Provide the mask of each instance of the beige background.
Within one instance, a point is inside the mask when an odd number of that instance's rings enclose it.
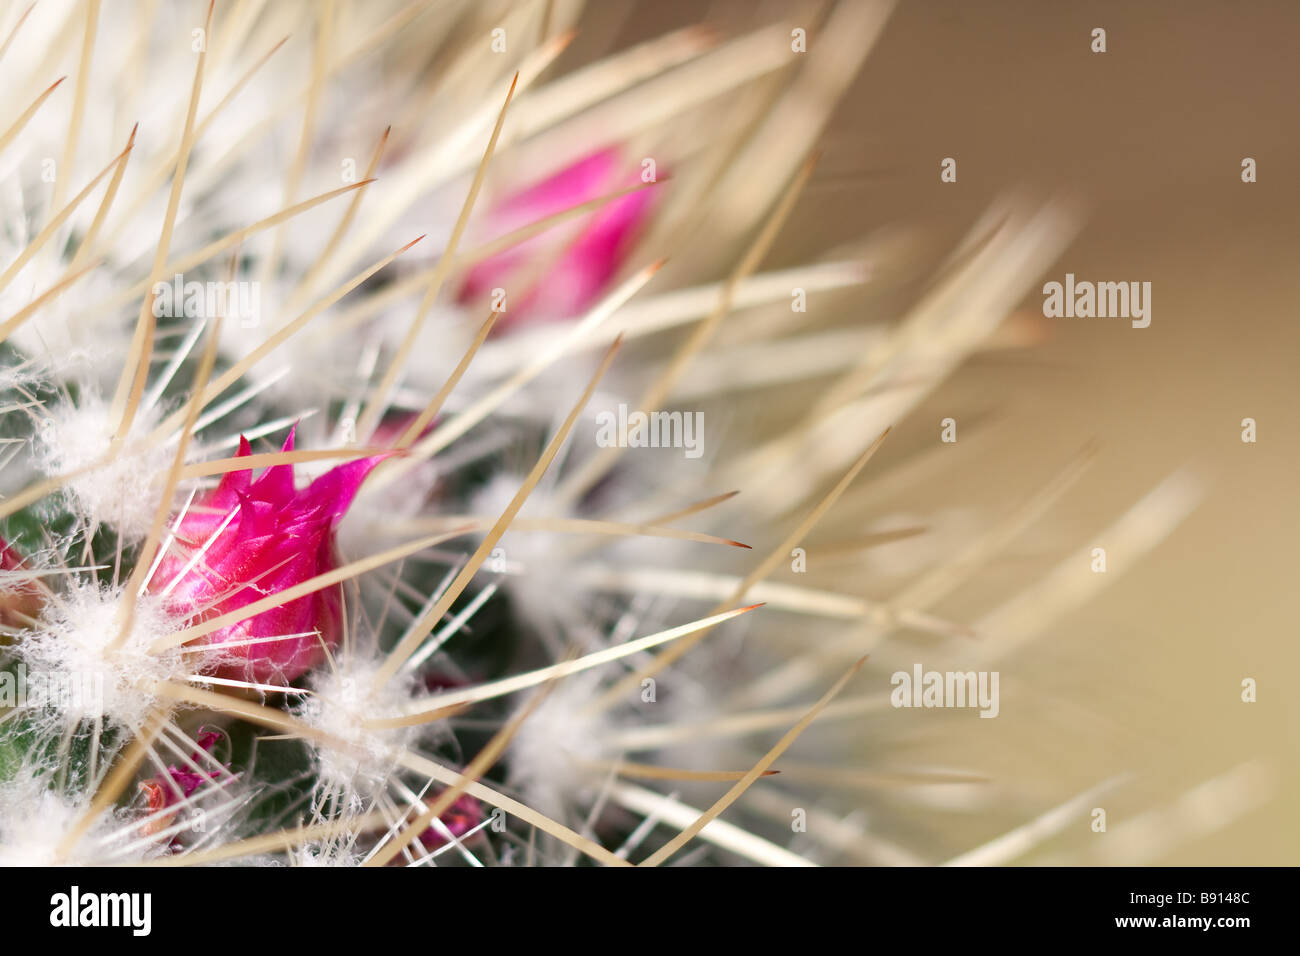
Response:
[[[1300,5],[1286,2],[984,3],[926,1],[898,8],[823,139],[825,158],[768,265],[790,264],[890,223],[918,225],[938,246],[959,236],[997,194],[1014,185],[1069,191],[1088,205],[1087,227],[1046,278],[1151,281],[1152,325],[1139,331],[1119,319],[1046,320],[1047,339],[1038,349],[976,357],[902,429],[915,434],[947,414],[995,410],[1007,419],[995,442],[967,457],[958,482],[933,483],[915,490],[918,507],[993,501],[1005,509],[1037,487],[1090,436],[1103,442],[1099,462],[1053,511],[1046,530],[982,580],[1007,594],[1111,521],[1174,468],[1189,463],[1210,483],[1204,503],[1160,549],[1036,645],[1015,671],[1045,695],[1073,702],[1029,717],[1005,709],[985,758],[1034,807],[1044,809],[1123,769],[1138,774],[1106,802],[1113,825],[1150,809],[1176,837],[1152,861],[1185,864],[1293,864],[1299,860],[1295,785],[1298,549],[1296,363],[1300,355],[1300,131],[1296,111],[1300,77]],[[791,5],[597,4],[570,55],[580,61],[589,47],[626,42],[704,18],[739,30],[792,13]],[[1177,801],[1189,788],[1256,757],[1278,777],[1266,807],[1199,820]],[[992,837],[1025,817],[1020,809],[950,822],[967,842]],[[908,756],[942,761],[971,744],[922,733]],[[1102,861],[1084,835],[1052,846],[1075,861]],[[1239,422],[1248,415],[1258,421],[1258,444],[1242,444]],[[1242,184],[1239,164],[1246,155],[1258,160],[1258,183]],[[957,158],[959,183],[940,184],[939,161]],[[1243,677],[1259,680],[1259,703],[1238,701]],[[1090,30],[1107,29],[1108,53],[1090,53]],[[1042,295],[1034,294],[1025,307],[1038,315]]]

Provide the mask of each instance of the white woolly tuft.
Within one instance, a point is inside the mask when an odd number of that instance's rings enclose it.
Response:
[[[365,728],[364,722],[375,717],[398,714],[410,702],[413,686],[410,680],[394,679],[373,690],[374,678],[381,665],[380,661],[343,658],[335,668],[327,667],[313,675],[311,681],[312,695],[305,698],[298,712],[299,718],[322,733],[347,742],[348,749],[311,741],[319,774],[319,789],[323,792],[340,792],[346,796],[348,808],[356,812],[382,788],[396,767],[391,755],[393,748],[405,746],[417,735],[419,728],[376,730]]]
[[[526,794],[531,804],[543,812],[558,817],[564,815],[565,809],[581,798],[583,791],[599,783],[602,774],[585,766],[583,762],[611,756],[603,751],[602,740],[608,730],[608,718],[603,715],[590,715],[583,710],[600,690],[600,674],[585,674],[568,678],[556,685],[521,726],[509,746],[510,782]]]
[[[330,844],[306,844],[292,854],[293,863],[298,866],[309,868],[349,868],[357,866],[364,860],[365,855],[353,847]],[[275,865],[271,860],[266,862]]]
[[[72,506],[92,525],[109,525],[129,540],[146,536],[157,512],[161,476],[165,476],[174,454],[164,442],[150,446],[138,440],[157,424],[156,409],[140,408],[124,445],[111,462],[74,479],[66,486]],[[110,451],[113,433],[119,423],[111,419],[109,406],[101,399],[87,393],[78,404],[66,403],[54,408],[35,435],[35,464],[48,476],[62,475],[96,464]]]
[[[60,858],[57,850],[65,835],[85,812],[85,807],[61,795],[49,787],[49,782],[43,775],[21,772],[0,785],[0,867],[25,867],[88,863],[112,850],[115,845],[128,843],[134,835],[134,828],[125,825],[121,814],[115,813],[99,817],[87,834],[67,857]],[[134,857],[142,860],[150,848],[142,848]]]
[[[46,606],[38,624],[25,633],[18,650],[30,676],[51,682],[49,686],[81,690],[50,702],[60,724],[67,728],[83,720],[101,718],[109,724],[137,731],[157,704],[152,688],[157,681],[183,679],[187,662],[180,648],[153,655],[148,650],[155,641],[176,631],[182,622],[164,611],[159,600],[146,594],[137,600],[132,627],[120,648],[112,647],[119,633],[123,590],[91,583],[75,583]]]

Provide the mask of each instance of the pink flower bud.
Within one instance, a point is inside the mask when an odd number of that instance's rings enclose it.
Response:
[[[490,295],[494,287],[507,290],[507,309],[495,328],[498,333],[521,321],[558,319],[579,316],[601,297],[629,254],[653,202],[652,190],[644,189],[606,203],[593,212],[558,228],[578,229],[566,249],[555,248],[555,236],[543,233],[478,264],[468,272],[458,298],[465,303]],[[593,154],[507,199],[488,214],[492,235],[502,235],[598,197],[603,194],[639,181],[635,175],[620,178],[627,167],[615,149],[608,149]],[[532,267],[544,267],[540,275],[529,274]],[[529,283],[521,288],[512,287],[511,280]]]
[[[292,464],[269,467],[254,481],[250,469],[226,473],[215,490],[196,499],[177,528],[177,540],[152,576],[150,591],[168,592],[168,604],[176,613],[191,614],[191,625],[225,614],[339,567],[335,536],[336,523],[348,509],[366,476],[384,455],[344,463],[321,476],[302,490],[295,490]],[[204,670],[222,677],[260,683],[288,683],[323,661],[326,647],[334,648],[340,638],[341,589],[337,586],[303,596],[206,635],[202,641],[220,649],[205,661]],[[238,458],[251,454],[249,443],[241,438]],[[282,450],[293,451],[294,434],[291,430]],[[189,567],[194,551],[206,548],[201,558]]]
[[[477,799],[467,794],[461,794],[439,818],[451,834],[458,839],[483,820],[482,806]],[[423,832],[418,839],[428,852],[434,850],[447,842],[438,828],[430,827]]]
[[[168,766],[166,775],[161,773],[139,784],[140,791],[145,795],[148,814],[151,817],[189,797],[202,785],[215,780],[215,775],[197,773],[187,766],[183,769],[173,765]],[[209,731],[200,733],[196,741],[200,749],[191,755],[191,761],[200,766],[203,754],[209,754],[221,736],[218,732]],[[150,836],[159,833],[171,825],[175,817],[175,812],[148,821],[141,829],[142,836]]]
[[[0,625],[15,628],[25,626],[27,619],[37,617],[44,603],[43,595],[33,579],[24,580],[21,573],[0,575]],[[1,536],[0,539],[0,572],[25,572],[25,558]],[[0,647],[6,643],[4,635],[0,635]]]

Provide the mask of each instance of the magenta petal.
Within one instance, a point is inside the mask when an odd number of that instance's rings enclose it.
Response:
[[[217,530],[231,510],[237,507],[248,491],[252,478],[250,469],[225,472],[212,494],[197,499],[182,525],[184,539],[196,545],[201,545]],[[234,457],[248,457],[251,453],[251,447],[245,438],[241,436],[238,451]]]
[[[508,229],[519,228],[537,219],[552,215],[589,200],[598,195],[618,170],[619,158],[616,149],[607,149],[595,152],[508,198],[493,211],[493,218],[509,224]]]
[[[139,785],[147,800],[147,810],[150,815],[157,815],[180,802],[181,798],[189,798],[201,787],[218,779],[219,774],[205,758],[209,756],[220,737],[218,733],[207,731],[199,734],[195,742],[199,749],[190,753],[190,760],[183,769],[173,764],[168,766],[165,773],[159,773]],[[145,836],[152,836],[166,829],[174,818],[174,814],[168,814],[147,824],[142,831]],[[173,838],[172,845],[179,847],[179,838]],[[190,763],[199,768],[197,772],[191,768]]]
[[[365,479],[374,468],[390,455],[379,455],[352,461],[336,467],[313,481],[299,496],[305,506],[317,506],[332,519],[337,519],[347,511]]]
[[[460,795],[439,818],[453,836],[459,839],[483,820],[482,806],[477,799],[469,795]],[[445,843],[445,839],[437,828],[429,827],[418,838],[427,850],[433,850]]]
[[[557,262],[549,277],[537,284],[523,304],[528,310],[556,316],[576,316],[586,311],[599,299],[626,259],[639,225],[648,211],[652,196],[647,190],[623,197],[609,204]]]
[[[168,603],[194,623],[236,610],[307,581],[337,567],[334,525],[350,506],[367,475],[386,454],[346,463],[326,472],[301,491],[295,490],[292,465],[273,466],[252,482],[249,470],[228,473],[217,489],[199,499],[180,523],[177,539],[196,548],[213,533],[232,507],[239,510],[193,568],[186,568],[190,554],[181,546],[166,555],[151,583],[151,590],[161,590],[179,576]],[[207,635],[203,641],[214,649],[202,665],[205,672],[257,683],[286,683],[322,662],[326,649],[339,640],[342,609],[341,589],[336,585],[287,602]],[[296,434],[291,430],[283,450],[292,451]],[[240,457],[250,454],[248,443],[241,440]],[[240,643],[259,638],[284,638],[262,643]]]
[[[188,768],[180,769],[173,764],[168,766],[168,772],[179,787],[185,797],[191,796],[200,786],[215,779],[215,774],[210,776],[206,774],[201,775]],[[208,731],[199,734],[195,742],[199,745],[200,750],[191,754],[191,760],[202,767],[203,763],[200,759],[202,755],[200,751],[210,754],[216,743],[220,738],[220,734],[212,731]]]
[[[273,504],[283,504],[294,497],[294,472],[292,464],[274,466],[265,470],[261,476],[253,483],[250,494],[256,500]],[[296,429],[296,423],[290,430],[281,450],[285,452],[293,452]]]
[[[584,220],[577,235],[567,234],[569,246],[562,250],[548,273],[529,288],[511,289],[509,281],[519,267],[534,257],[552,255],[556,237],[542,234],[486,260],[469,271],[458,295],[463,302],[483,297],[498,286],[510,291],[507,314],[498,322],[497,331],[522,320],[571,317],[582,313],[598,300],[626,260],[636,236],[651,210],[653,196],[650,190],[641,190],[610,202]],[[505,200],[488,215],[494,232],[501,235],[596,198],[620,185],[619,175],[627,168],[616,150],[600,150]],[[622,183],[633,186],[638,180],[631,176]]]

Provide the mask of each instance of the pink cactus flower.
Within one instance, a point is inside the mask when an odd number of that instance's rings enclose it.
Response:
[[[150,590],[167,591],[170,606],[179,613],[193,612],[192,624],[227,613],[339,567],[335,530],[369,472],[384,456],[355,460],[334,468],[301,490],[295,490],[292,464],[269,467],[254,481],[250,469],[226,473],[215,490],[197,499],[180,523],[176,538],[188,547],[173,547],[153,574]],[[288,683],[323,662],[326,647],[335,647],[340,636],[341,592],[337,586],[301,597],[209,634],[202,640],[220,650],[205,661],[204,671],[223,677],[259,683]],[[238,458],[251,454],[249,443],[241,438]],[[194,550],[207,547],[201,559],[188,567]],[[282,450],[293,451],[294,434],[291,430]]]
[[[148,813],[151,817],[189,797],[204,784],[215,780],[215,776],[195,772],[187,766],[183,769],[170,764],[165,775],[161,773],[139,784],[140,791],[144,794]],[[191,753],[191,762],[201,767],[201,757],[210,753],[221,735],[213,730],[199,733],[196,742],[201,750]],[[174,813],[163,814],[145,824],[141,829],[141,835],[152,836],[161,832],[171,825],[175,817]]]
[[[457,798],[448,809],[441,815],[440,819],[450,833],[458,839],[462,837],[470,830],[481,822],[483,818],[482,806],[478,800],[470,795],[465,794]],[[428,852],[434,850],[447,842],[438,828],[430,827],[423,832],[418,839]]]
[[[611,201],[579,221],[577,235],[563,251],[554,248],[554,236],[544,233],[484,261],[469,270],[458,296],[465,303],[487,297],[494,288],[507,289],[507,309],[493,331],[499,333],[523,321],[562,319],[580,315],[598,300],[627,258],[652,206],[653,190],[644,189]],[[488,214],[493,235],[501,235],[595,198],[618,187],[632,185],[640,180],[634,175],[621,180],[628,167],[615,149],[607,149],[593,154],[507,199]],[[509,282],[518,272],[520,278],[526,276],[530,285],[516,290]],[[530,275],[527,267],[539,263],[547,266],[543,275]]]

